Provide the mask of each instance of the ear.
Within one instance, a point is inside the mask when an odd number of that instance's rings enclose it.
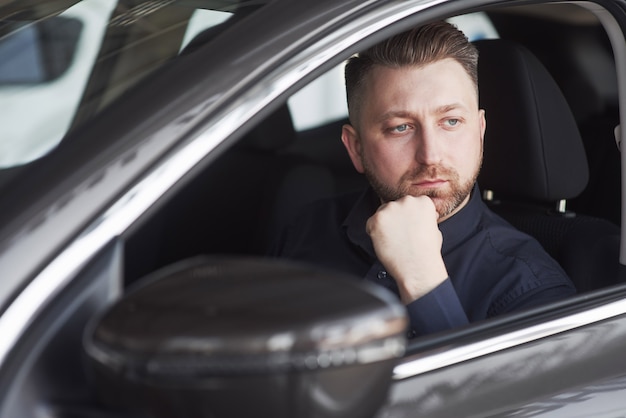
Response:
[[[486,121],[485,110],[480,108],[479,112],[479,116],[480,134],[481,142],[484,142],[484,137],[486,129]]]
[[[350,124],[345,124],[342,128],[342,133],[341,138],[344,145],[347,151],[356,170],[360,173],[364,173],[363,166],[361,156],[361,143],[358,134],[354,128]]]

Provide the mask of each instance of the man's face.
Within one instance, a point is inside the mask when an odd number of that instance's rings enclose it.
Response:
[[[483,110],[479,110],[475,88],[469,76],[458,62],[452,59],[445,59],[420,67],[391,68],[379,66],[374,67],[365,82],[358,126],[344,125],[342,139],[358,172],[364,173],[383,202],[394,200],[406,195],[426,195],[432,198],[440,217],[440,221],[450,217],[466,203],[479,171],[482,159],[482,144],[486,124]]]

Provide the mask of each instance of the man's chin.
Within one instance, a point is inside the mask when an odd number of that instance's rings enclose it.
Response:
[[[458,206],[455,206],[449,202],[441,202],[433,199],[438,216],[439,221],[445,220],[454,213],[456,212]]]
[[[449,218],[455,214],[464,207],[469,200],[469,192],[463,198],[452,196],[445,198],[431,197],[432,200],[439,215],[439,222]]]

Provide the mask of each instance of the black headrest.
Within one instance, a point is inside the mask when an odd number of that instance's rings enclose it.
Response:
[[[537,58],[523,46],[506,40],[483,40],[475,42],[479,52],[479,75],[480,107],[486,110],[487,125],[484,147],[484,161],[479,180],[482,190],[491,190],[498,196],[554,202],[558,200],[576,197],[586,187],[588,179],[588,169],[584,146],[573,115],[562,93],[554,80]]]

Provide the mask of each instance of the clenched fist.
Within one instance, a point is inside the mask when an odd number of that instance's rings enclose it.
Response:
[[[438,214],[430,197],[406,195],[398,200],[389,202],[381,205],[375,214],[369,218],[366,224],[366,230],[372,240],[377,257],[397,282],[402,301],[407,304],[428,293],[449,277],[441,254],[442,236],[438,226]]]

